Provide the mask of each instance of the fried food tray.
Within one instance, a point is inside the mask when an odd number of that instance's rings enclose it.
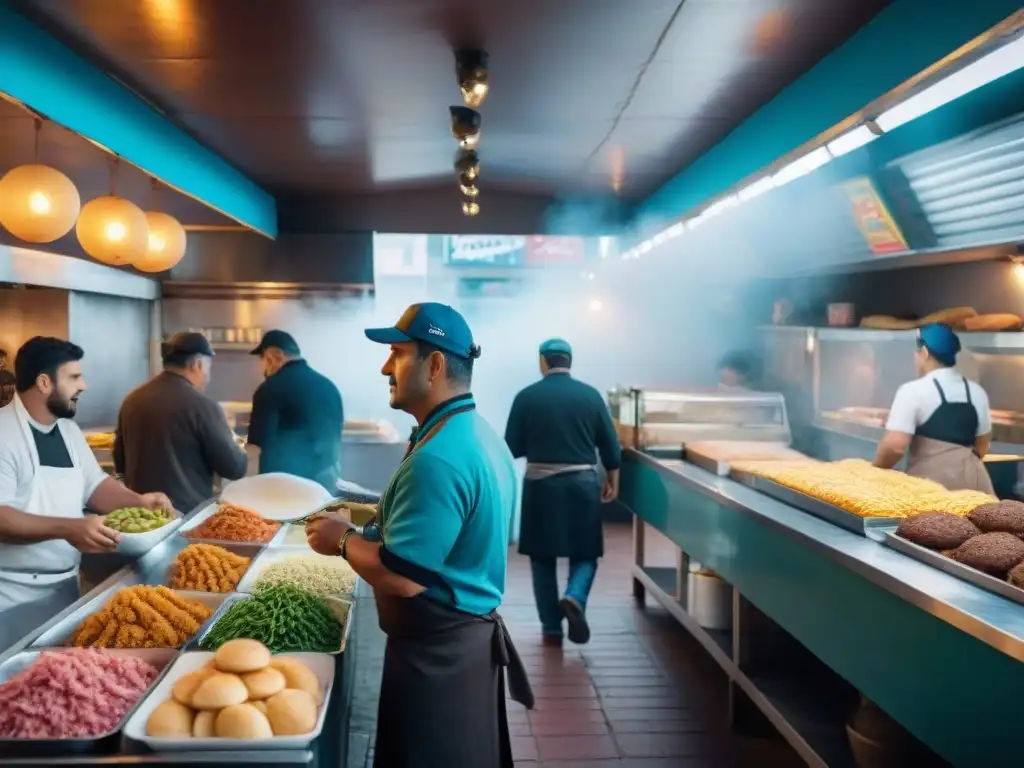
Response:
[[[886,545],[939,570],[1018,603],[1024,605],[1024,589],[1020,589],[1005,581],[963,564],[938,552],[916,544],[890,531],[883,540]]]
[[[122,658],[138,658],[157,668],[158,675],[136,702],[126,713],[113,730],[90,737],[76,738],[24,739],[0,738],[0,754],[5,762],[12,758],[37,758],[76,755],[93,755],[116,751],[120,733],[127,722],[143,702],[162,680],[178,653],[175,649],[103,649],[103,653]],[[67,648],[41,648],[21,651],[0,664],[0,683],[5,683],[30,667],[45,650],[59,651]]]
[[[889,530],[895,529],[901,518],[873,517],[863,517],[849,512],[836,506],[758,475],[734,469],[729,473],[732,479],[757,491],[800,510],[858,534],[878,540]]]
[[[756,454],[747,455],[736,455],[728,458],[708,452],[702,448],[700,443],[682,444],[682,450],[685,460],[721,477],[727,477],[731,471],[731,463],[737,461],[795,461],[802,455],[792,449],[786,443],[765,442],[761,451]],[[811,457],[803,457],[810,461]]]

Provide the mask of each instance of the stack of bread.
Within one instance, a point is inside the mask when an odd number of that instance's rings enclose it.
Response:
[[[268,739],[277,736],[295,736],[312,732],[316,726],[321,692],[318,678],[309,668],[296,659],[285,656],[272,656],[264,644],[248,639],[236,639],[222,645],[207,665],[185,675],[174,683],[171,698],[157,706],[147,720],[146,728],[148,736],[175,739],[197,738]]]

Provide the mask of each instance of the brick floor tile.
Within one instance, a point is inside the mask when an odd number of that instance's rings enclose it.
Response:
[[[616,741],[624,757],[661,757],[710,756],[732,754],[722,739],[710,738],[704,734],[669,733],[671,734],[616,734]]]
[[[538,759],[538,750],[536,740],[532,737],[512,737],[511,742],[513,757],[516,761],[534,761]]]
[[[610,735],[609,726],[605,721],[579,721],[547,722],[539,720],[532,723],[531,727],[533,735],[538,737],[553,736],[605,735]]]
[[[605,714],[599,708],[594,710],[550,711],[540,712],[536,711],[529,713],[529,721],[532,725],[558,723],[606,723]]]
[[[542,761],[563,759],[570,760],[593,760],[615,758],[619,758],[619,752],[613,739],[609,736],[573,736],[537,737],[538,753]]]

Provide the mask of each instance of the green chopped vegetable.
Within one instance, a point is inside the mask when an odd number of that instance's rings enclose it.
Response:
[[[153,510],[141,508],[122,508],[112,512],[105,517],[104,524],[111,529],[124,533],[146,533],[162,527],[170,522],[171,516],[165,510]]]
[[[291,652],[336,652],[341,645],[342,628],[338,618],[323,600],[302,589],[290,585],[280,584],[259,589],[250,597],[236,602],[228,608],[200,643],[201,649],[213,651],[231,639],[246,638],[260,641],[274,653]]]

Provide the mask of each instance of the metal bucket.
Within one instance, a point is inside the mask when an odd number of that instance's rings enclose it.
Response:
[[[692,572],[687,575],[687,602],[688,612],[703,629],[725,631],[731,629],[732,615],[732,586],[714,574],[706,571]]]

